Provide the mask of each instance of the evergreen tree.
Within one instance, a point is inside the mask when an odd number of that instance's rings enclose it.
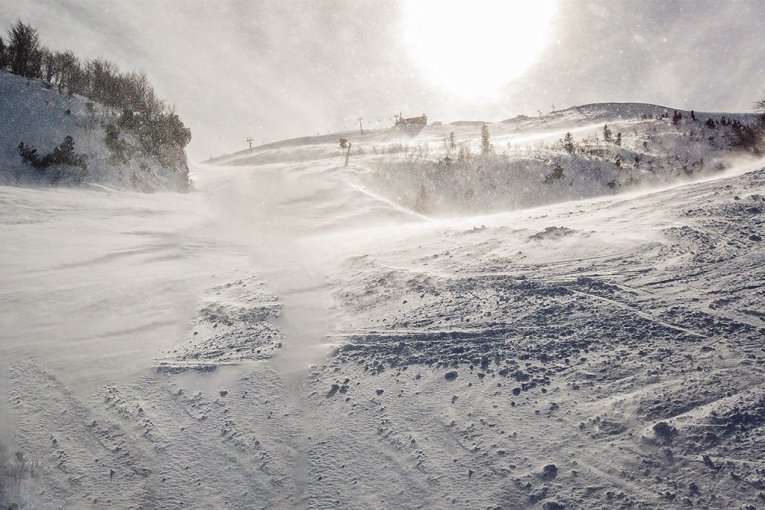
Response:
[[[451,131],[449,137],[449,147],[452,151],[453,150],[456,148],[455,135],[453,131]]]
[[[11,28],[9,32],[9,47],[11,72],[29,78],[35,78],[40,77],[40,73],[42,61],[42,52],[40,48],[39,37],[36,29],[18,20]]]
[[[481,150],[482,154],[488,154],[491,152],[490,135],[488,128],[485,123],[481,129]]]
[[[565,150],[569,153],[574,153],[575,148],[574,141],[572,134],[569,132],[567,132],[564,137],[563,142],[563,146]]]
[[[622,142],[622,134],[619,132],[618,131],[616,138],[615,143],[617,146],[621,146]]]
[[[605,142],[611,142],[612,140],[612,133],[611,131],[606,124],[603,129],[603,134]]]
[[[5,45],[5,43],[2,37],[0,37],[0,69],[4,69],[7,65],[7,49]]]

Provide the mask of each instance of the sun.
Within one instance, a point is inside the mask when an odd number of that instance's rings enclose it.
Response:
[[[495,96],[503,85],[519,77],[538,59],[548,43],[551,22],[556,12],[557,0],[532,0],[526,1],[492,0],[408,0],[404,6],[403,25],[403,40],[417,64],[432,83],[464,98],[481,98]]]

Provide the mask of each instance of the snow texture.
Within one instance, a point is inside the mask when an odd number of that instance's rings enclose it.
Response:
[[[527,118],[490,126],[495,145],[523,138],[522,151],[534,151],[539,140],[556,140],[569,130],[579,139],[597,134],[607,121],[632,150],[648,133],[658,176],[650,185],[611,189],[595,171],[576,201],[568,192],[504,210],[492,200],[463,201],[458,215],[414,210],[382,163],[393,165],[383,154],[355,154],[346,168],[336,140],[307,138],[236,154],[195,170],[199,193],[158,195],[67,189],[0,188],[0,215],[6,249],[0,265],[0,388],[4,392],[2,504],[34,508],[665,508],[760,508],[765,500],[764,286],[765,164],[677,133],[701,130],[605,105],[583,125],[578,110],[561,113],[550,130]],[[419,144],[454,130],[461,141],[478,146],[481,125],[427,127]],[[373,133],[353,146],[397,144],[399,134]],[[683,151],[705,159],[705,171],[685,173]],[[391,153],[407,170],[429,164]],[[539,150],[566,161],[553,143]],[[565,168],[567,173],[588,172],[585,166]]]

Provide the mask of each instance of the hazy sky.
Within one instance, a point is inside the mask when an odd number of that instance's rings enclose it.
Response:
[[[547,39],[535,62],[521,75],[490,96],[466,97],[435,81],[415,57],[403,34],[406,3],[398,0],[295,1],[185,0],[3,0],[0,4],[0,26],[9,26],[17,17],[39,28],[44,44],[54,49],[71,49],[83,57],[103,57],[114,61],[126,70],[144,70],[161,98],[175,104],[181,117],[192,130],[191,158],[200,159],[244,148],[247,135],[259,142],[354,127],[359,115],[369,127],[388,126],[395,111],[415,116],[426,112],[431,120],[476,119],[498,121],[518,114],[599,101],[643,101],[703,111],[748,111],[765,87],[765,1],[702,0],[670,1],[557,1],[556,12],[545,27],[529,28]],[[462,42],[469,45],[485,34],[476,31],[483,5],[479,0],[468,2],[476,16],[447,16],[444,0],[414,24],[424,26],[424,38],[434,26],[442,28],[426,42],[440,48]],[[529,51],[528,45],[481,43],[498,71]],[[506,15],[491,14],[490,21],[510,26],[536,2],[505,1]],[[449,65],[468,71],[470,53],[460,52]]]

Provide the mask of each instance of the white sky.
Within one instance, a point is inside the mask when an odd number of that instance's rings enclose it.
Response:
[[[0,5],[0,26],[9,26],[17,17],[39,28],[44,45],[54,49],[71,49],[83,57],[102,57],[116,62],[125,70],[145,70],[161,98],[175,104],[182,119],[194,132],[189,156],[196,160],[246,147],[245,137],[252,136],[257,142],[353,128],[361,115],[369,127],[388,126],[395,111],[415,116],[426,112],[431,120],[475,119],[497,121],[522,113],[600,101],[642,101],[701,111],[748,111],[765,90],[765,1],[702,0],[690,1],[560,1],[558,13],[549,30],[552,39],[537,63],[490,101],[459,98],[432,84],[402,42],[402,0],[293,1],[189,0],[4,0]],[[455,37],[460,37],[460,27],[454,27]]]

